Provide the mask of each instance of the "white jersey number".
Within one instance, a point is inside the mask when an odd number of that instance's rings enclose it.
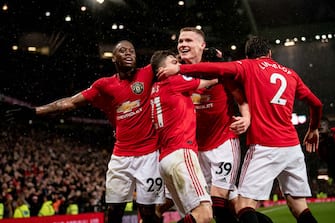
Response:
[[[273,73],[270,78],[270,82],[275,85],[278,79],[280,82],[280,86],[277,92],[273,98],[272,97],[271,103],[275,104],[284,105],[286,104],[287,100],[282,98],[281,97],[287,86],[287,82],[284,76],[280,74],[276,73]]]
[[[163,127],[164,125],[163,118],[162,109],[160,101],[160,97],[155,97],[155,98],[151,100],[152,110],[152,116],[153,120],[156,120],[156,118],[154,118],[155,114],[157,116],[157,123],[155,123],[155,126],[159,128]]]

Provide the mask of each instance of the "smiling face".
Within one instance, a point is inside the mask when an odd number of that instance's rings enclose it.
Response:
[[[136,53],[133,44],[128,41],[121,41],[116,45],[114,50],[113,53],[113,61],[115,64],[118,70],[122,72],[127,72],[131,70],[136,67]]]
[[[177,49],[182,60],[187,63],[191,64],[198,63],[200,62],[202,57],[203,51],[206,46],[203,36],[193,31],[181,31],[179,36]]]

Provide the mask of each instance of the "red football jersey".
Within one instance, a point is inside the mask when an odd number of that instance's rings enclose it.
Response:
[[[296,72],[279,64],[270,58],[261,58],[259,59],[246,59],[232,62],[189,64],[180,66],[181,73],[192,73],[197,72],[226,75],[234,75],[235,79],[243,84],[251,115],[251,124],[247,134],[247,144],[259,144],[265,146],[277,147],[286,146],[293,146],[299,144],[299,139],[295,128],[291,120],[295,96],[300,100],[307,100],[308,103],[317,107],[321,107],[322,103],[310,90],[303,82]],[[317,123],[319,117],[312,117],[312,122]]]
[[[197,123],[196,131],[197,135],[197,139],[199,151],[204,151],[211,150],[215,148],[224,143],[227,139],[238,137],[228,128],[232,122],[232,117],[234,114],[234,100],[228,89],[228,86],[224,87],[225,83],[223,84],[218,84],[209,88],[205,88],[197,90],[196,92],[192,94],[192,100],[194,104],[196,109]]]
[[[91,87],[81,92],[88,102],[105,112],[109,120],[116,127],[116,141],[114,147],[113,154],[120,156],[139,156],[150,153],[157,150],[157,136],[154,129],[151,118],[151,113],[150,96],[152,84],[153,74],[151,67],[149,65],[143,68],[138,69],[131,81],[119,79],[117,75],[101,78],[94,82]]]
[[[199,86],[200,80],[180,75],[174,75],[176,76],[171,76],[164,80],[155,83],[152,88],[151,98],[152,110],[152,120],[159,136],[159,140],[161,151],[160,160],[170,153],[178,149],[183,148],[191,149],[197,152],[196,131],[196,119],[195,110],[190,95]]]

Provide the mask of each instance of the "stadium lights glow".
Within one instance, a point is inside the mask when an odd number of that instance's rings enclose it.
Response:
[[[203,29],[202,28],[201,25],[197,25],[195,28],[199,30]]]
[[[13,45],[12,48],[12,50],[16,51],[17,49],[18,51],[18,46],[17,45]]]
[[[177,38],[176,34],[172,34],[171,36],[171,40],[173,40],[173,41],[177,39]]]
[[[180,6],[184,6],[185,2],[183,1],[178,1],[178,5]]]
[[[278,39],[274,40],[274,43],[278,45],[282,43],[283,42],[283,45],[286,46],[292,46],[296,45],[299,41],[304,42],[308,41],[306,36],[302,36],[300,37],[294,37],[293,39],[287,38],[283,41],[282,40]],[[329,34],[316,34],[314,37],[315,40],[321,40],[322,43],[328,43],[330,40],[335,38],[335,34],[327,33]]]
[[[120,29],[120,30],[124,29],[124,25],[120,24],[119,25],[115,23],[113,23],[111,28],[114,30]]]
[[[49,17],[51,14],[48,10],[46,13],[45,11],[45,16]]]
[[[306,123],[307,119],[306,115],[297,115],[296,113],[292,113],[291,121],[293,125],[303,124]]]
[[[103,53],[103,58],[112,58],[113,54],[114,53],[110,52],[107,51]]]
[[[87,7],[85,6],[81,6],[81,11],[83,11],[83,12],[87,10]]]
[[[49,55],[50,53],[50,48],[46,46],[45,47],[41,47],[39,50],[40,54],[45,55]]]
[[[32,46],[31,46],[26,49],[31,52],[36,52],[37,48]]]
[[[231,50],[236,50],[237,48],[237,46],[235,45],[231,45],[230,49],[231,47]]]
[[[305,123],[306,123],[307,119],[308,118],[304,115],[299,115],[298,118],[298,123],[302,124]]]
[[[65,17],[65,21],[70,22],[72,20],[70,15],[68,15]]]
[[[287,39],[284,44],[284,46],[294,46],[295,44],[295,42]]]
[[[321,180],[325,180],[328,181],[329,180],[329,176],[325,174],[321,174],[317,176],[317,179]]]
[[[103,0],[96,0],[96,3],[97,1],[100,5],[101,4],[105,1]]]
[[[5,3],[2,7],[2,8],[3,11],[7,11],[8,9],[7,3],[6,5]]]
[[[112,29],[115,30],[118,28],[117,24],[114,23],[112,26]]]

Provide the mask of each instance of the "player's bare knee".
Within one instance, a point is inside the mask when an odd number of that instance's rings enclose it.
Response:
[[[227,199],[229,198],[229,190],[221,188],[214,186],[212,186],[211,191],[211,196],[221,197]]]
[[[192,215],[195,219],[197,223],[208,223],[212,221],[213,217],[212,207],[210,203],[211,202],[202,202],[199,206],[192,210]]]

